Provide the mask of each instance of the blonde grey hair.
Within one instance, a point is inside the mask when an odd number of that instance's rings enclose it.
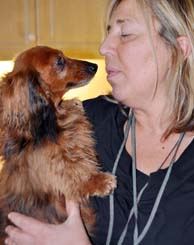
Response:
[[[145,10],[144,15],[150,11],[146,11],[145,6],[152,10],[151,11],[152,15],[156,18],[159,23],[159,28],[158,33],[165,42],[172,50],[172,68],[169,80],[169,90],[170,108],[171,122],[165,133],[166,136],[173,132],[194,131],[194,60],[194,0],[136,0],[142,10]],[[185,60],[177,40],[179,36],[185,36],[189,39],[192,49],[191,54]],[[112,14],[112,13],[122,0],[112,0],[110,6],[108,13],[108,19]]]

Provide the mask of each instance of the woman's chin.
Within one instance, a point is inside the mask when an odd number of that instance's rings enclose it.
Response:
[[[118,101],[122,103],[122,102],[124,98],[124,96],[123,96],[121,91],[116,89],[112,88],[112,96]]]

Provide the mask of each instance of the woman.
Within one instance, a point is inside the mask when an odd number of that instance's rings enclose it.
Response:
[[[30,218],[14,213],[8,216],[19,228],[7,227],[8,238],[5,244],[92,244],[110,244],[177,245],[194,244],[194,119],[193,115],[194,99],[192,84],[194,76],[194,4],[192,0],[157,0],[117,0],[112,2],[107,29],[107,35],[100,48],[100,52],[105,58],[108,82],[112,85],[112,94],[117,101],[125,107],[121,111],[117,105],[105,100],[101,97],[88,101],[84,103],[87,114],[94,126],[98,154],[105,170],[117,174],[118,186],[113,195],[103,199],[97,198],[93,200],[97,213],[97,227],[91,243],[87,236],[81,221],[77,204],[68,202],[69,218],[64,224],[58,226],[43,224]]]

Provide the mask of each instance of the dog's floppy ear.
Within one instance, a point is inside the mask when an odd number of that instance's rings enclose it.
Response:
[[[12,73],[8,73],[1,83],[1,89],[0,87],[1,97],[1,105],[2,111],[1,113],[2,127],[4,127],[11,131],[11,130],[14,131],[18,130],[25,131],[29,128],[28,122],[29,116],[29,112],[28,91],[26,81],[26,76],[23,72],[19,72],[15,74],[14,72],[10,72]]]
[[[33,71],[24,71],[26,72],[9,73],[5,78],[2,83],[1,89],[2,101],[2,110],[3,126],[21,136],[33,137],[35,143],[39,143],[43,138],[47,137],[51,139],[51,140],[55,140],[58,130],[56,119],[54,106],[51,101],[47,97],[44,92],[40,85],[41,84],[41,80],[38,73]]]
[[[55,112],[55,108],[53,103],[49,97],[50,96],[47,96],[45,92],[41,86],[42,83],[44,83],[41,79],[38,73],[32,72],[31,71],[28,75],[28,86],[29,92],[30,116],[31,132],[35,141],[35,143],[40,143],[42,139],[47,138],[48,138],[53,141],[55,141],[58,133],[58,126]]]

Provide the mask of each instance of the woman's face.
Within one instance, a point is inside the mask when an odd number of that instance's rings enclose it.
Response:
[[[147,23],[146,22],[145,17],[136,0],[123,0],[112,13],[107,29],[108,33],[100,48],[100,53],[105,57],[107,76],[107,78],[112,87],[112,93],[115,98],[121,102],[131,107],[148,106],[150,102],[152,102],[158,98],[160,100],[165,98],[166,94],[165,82],[171,63],[171,53],[169,48],[168,48],[155,29],[158,23],[152,19],[150,14]],[[153,101],[153,97],[157,82],[158,82],[156,93]]]

